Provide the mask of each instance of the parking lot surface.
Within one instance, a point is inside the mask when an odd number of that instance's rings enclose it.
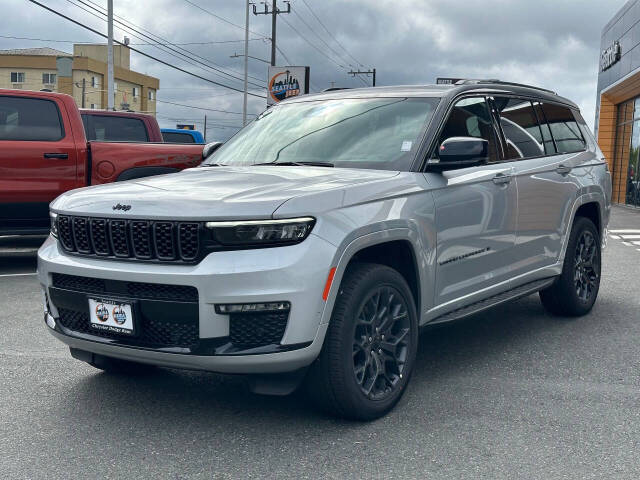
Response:
[[[404,399],[388,416],[372,423],[348,423],[316,412],[303,396],[265,397],[249,394],[239,378],[206,373],[159,369],[149,376],[125,377],[103,373],[71,358],[66,347],[49,335],[42,320],[41,294],[35,276],[35,248],[42,239],[0,238],[0,451],[0,475],[4,478],[388,478],[552,478],[635,479],[640,473],[640,212],[616,206],[610,226],[612,233],[603,257],[602,282],[598,301],[589,316],[566,320],[547,315],[536,294],[459,322],[423,332],[414,376]]]

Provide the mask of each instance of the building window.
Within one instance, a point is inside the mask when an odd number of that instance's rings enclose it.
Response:
[[[113,84],[114,95],[116,92],[117,94],[118,88],[118,83],[114,81]]]
[[[42,83],[45,84],[55,84],[56,82],[56,74],[48,73],[43,73],[42,79]]]
[[[148,100],[152,100],[151,101],[155,100],[155,91],[150,89],[148,92]]]
[[[139,91],[138,87],[133,87],[132,92],[133,97],[138,97],[139,93]]]
[[[96,104],[92,103],[90,105],[91,110],[92,109],[96,109]]]
[[[91,87],[95,87],[94,88],[99,86],[99,83],[97,77],[93,76],[91,78]]]
[[[25,73],[23,72],[11,72],[11,82],[14,83],[24,83],[25,81]]]

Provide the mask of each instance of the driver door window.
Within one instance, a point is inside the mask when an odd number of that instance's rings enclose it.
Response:
[[[472,98],[465,98],[455,103],[446,122],[439,139],[438,146],[447,139],[453,137],[472,137],[486,139],[489,143],[489,162],[494,162],[498,160],[496,144],[496,137],[489,109],[485,97],[476,97]]]

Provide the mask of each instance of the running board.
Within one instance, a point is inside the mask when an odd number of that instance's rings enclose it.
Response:
[[[457,320],[472,315],[501,304],[510,301],[526,296],[541,290],[549,286],[554,282],[556,277],[551,277],[531,282],[499,294],[458,309],[435,318],[426,324],[425,326]]]

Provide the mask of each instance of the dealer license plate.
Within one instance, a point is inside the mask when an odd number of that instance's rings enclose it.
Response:
[[[134,335],[134,324],[132,306],[129,304],[107,299],[95,299],[88,299],[89,304],[90,322],[92,329],[119,334],[130,335]]]

